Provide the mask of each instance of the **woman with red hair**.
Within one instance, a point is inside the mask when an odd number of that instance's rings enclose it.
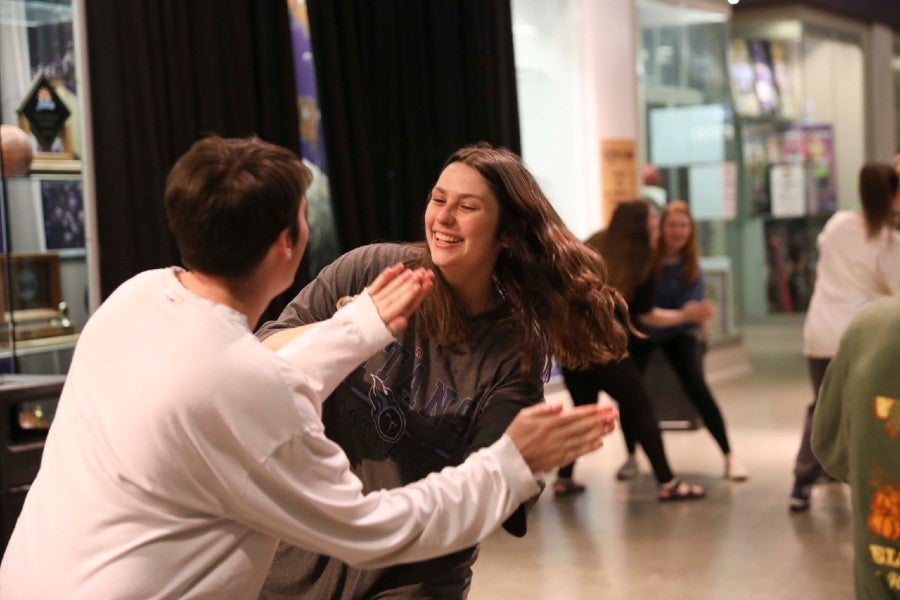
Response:
[[[619,202],[607,228],[592,235],[585,243],[605,259],[609,283],[628,301],[628,314],[632,323],[661,327],[703,322],[712,314],[701,303],[693,302],[674,310],[665,310],[654,306],[655,275],[651,260],[659,235],[659,217],[651,201],[645,198]],[[596,403],[599,392],[604,391],[618,403],[622,430],[634,433],[625,439],[629,445],[629,457],[633,461],[635,439],[639,441],[649,461],[658,484],[658,499],[664,501],[702,498],[705,494],[703,487],[686,482],[675,476],[668,462],[650,397],[642,382],[639,368],[630,355],[619,360],[593,361],[585,367],[562,365],[563,378],[574,404],[580,406]],[[575,462],[559,469],[553,490],[558,497],[585,491],[585,485],[573,478]],[[629,335],[629,348],[632,344],[634,335]],[[637,474],[636,464],[633,473],[629,479]]]
[[[724,455],[724,477],[734,481],[742,481],[748,479],[748,471],[733,455],[721,411],[706,382],[699,343],[700,326],[690,322],[668,327],[654,327],[638,319],[639,328],[649,337],[642,339],[632,338],[630,353],[640,369],[644,371],[654,348],[660,348],[680,381],[690,401],[696,409]],[[695,226],[687,203],[676,199],[665,206],[660,219],[660,237],[652,258],[656,281],[654,306],[674,310],[681,309],[690,302],[703,302],[703,281],[700,270]],[[634,437],[623,422],[623,431],[630,457],[618,474],[625,479],[634,471]]]

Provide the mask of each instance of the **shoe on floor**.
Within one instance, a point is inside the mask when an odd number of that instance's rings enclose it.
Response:
[[[676,478],[669,482],[658,486],[658,499],[663,502],[667,501],[688,500],[699,499],[705,497],[705,491],[703,487],[698,485],[690,484]]]
[[[789,509],[793,512],[799,512],[808,510],[810,506],[810,492],[811,486],[807,485],[803,485],[798,482],[795,482],[789,499]]]
[[[726,460],[724,478],[731,481],[739,482],[746,481],[749,477],[749,472],[744,465],[732,456],[730,459]]]
[[[618,470],[616,474],[616,479],[622,481],[634,479],[638,474],[638,468],[635,456],[630,454],[625,462]]]
[[[570,478],[557,478],[553,486],[555,496],[560,497],[567,496],[584,492],[586,489],[585,485]]]

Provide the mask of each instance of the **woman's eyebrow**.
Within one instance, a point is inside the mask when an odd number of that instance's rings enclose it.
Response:
[[[474,199],[483,202],[483,199],[480,195],[472,193],[461,193],[456,195],[462,199]],[[433,187],[433,191],[439,192],[443,194],[447,194],[447,190],[438,186]]]

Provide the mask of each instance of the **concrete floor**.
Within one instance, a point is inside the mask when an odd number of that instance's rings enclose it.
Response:
[[[741,484],[722,480],[722,455],[706,430],[664,432],[664,443],[675,474],[707,487],[707,499],[667,504],[657,502],[655,482],[645,457],[639,452],[640,476],[632,482],[616,482],[614,475],[626,454],[620,433],[611,434],[603,448],[578,463],[575,475],[589,487],[582,495],[557,500],[548,488],[531,515],[528,535],[520,539],[498,531],[482,544],[469,600],[520,599],[716,599],[844,599],[853,597],[851,523],[848,487],[841,483],[818,484],[813,490],[811,511],[795,514],[788,512],[787,501],[803,417],[811,392],[800,347],[802,319],[795,316],[775,316],[742,327],[750,371],[723,379],[710,374],[713,389],[724,413],[733,450],[751,472],[750,480]],[[570,401],[565,391],[548,393],[550,400]]]

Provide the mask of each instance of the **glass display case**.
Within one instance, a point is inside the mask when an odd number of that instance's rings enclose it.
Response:
[[[81,134],[82,115],[77,31],[72,0],[0,0],[0,135],[2,151],[0,253],[0,374],[66,374],[76,340],[90,312],[89,246],[93,236],[89,235],[85,206],[84,161]]]
[[[739,147],[735,133],[735,114],[728,74],[728,54],[730,38],[729,10],[721,4],[699,0],[687,2],[668,0],[637,0],[637,22],[640,32],[638,56],[640,111],[644,159],[652,178],[646,176],[642,193],[662,204],[675,198],[688,202],[698,230],[698,240],[703,258],[704,278],[709,284],[708,297],[716,303],[720,317],[708,332],[711,343],[730,342],[739,336],[734,317],[741,305],[741,294],[735,295],[731,266],[741,264],[742,253],[729,247],[727,240],[742,216],[737,195]]]
[[[730,72],[735,99],[737,129],[743,156],[741,190],[749,216],[758,222],[764,240],[765,308],[768,313],[805,312],[812,292],[817,258],[816,237],[831,214],[839,208],[853,208],[857,201],[856,187],[858,167],[865,162],[864,28],[851,22],[812,11],[773,11],[754,12],[735,16],[730,51]]]

